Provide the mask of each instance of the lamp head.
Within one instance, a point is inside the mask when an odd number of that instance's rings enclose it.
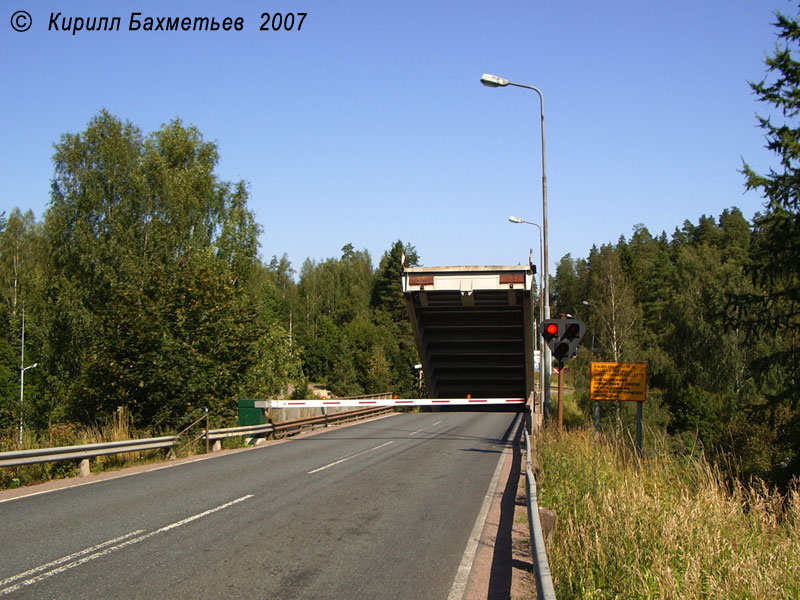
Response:
[[[480,81],[484,85],[488,87],[504,87],[509,84],[509,80],[499,77],[495,75],[487,74],[483,74]]]

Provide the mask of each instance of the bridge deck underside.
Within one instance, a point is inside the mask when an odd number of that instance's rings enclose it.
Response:
[[[467,298],[459,291],[430,293],[424,296],[412,293],[410,301],[414,303],[413,312],[416,318],[415,329],[417,343],[424,366],[429,398],[455,398],[476,397],[497,398],[526,396],[525,323],[524,296],[522,291],[512,290],[473,291]]]

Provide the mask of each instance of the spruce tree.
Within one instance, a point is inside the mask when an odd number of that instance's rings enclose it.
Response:
[[[753,240],[751,270],[754,282],[762,293],[755,303],[752,322],[758,331],[769,333],[766,349],[754,365],[762,374],[763,390],[768,397],[772,424],[779,433],[787,463],[791,463],[791,472],[800,473],[800,413],[798,405],[800,398],[800,239],[800,86],[800,63],[797,58],[800,41],[800,25],[797,18],[777,13],[778,42],[774,55],[766,58],[767,76],[759,83],[750,83],[758,100],[769,107],[769,114],[758,116],[759,125],[764,130],[768,148],[779,158],[779,167],[769,169],[766,174],[756,173],[746,162],[743,169],[747,189],[760,191],[765,199],[765,213],[756,217]]]

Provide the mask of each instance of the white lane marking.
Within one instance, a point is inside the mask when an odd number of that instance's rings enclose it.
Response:
[[[439,421],[421,429],[416,431],[409,434],[409,436],[412,436],[425,430],[431,427],[433,427],[437,425],[442,423],[444,421]]]
[[[307,474],[313,474],[327,469],[350,460],[354,458],[362,455],[376,450],[384,447],[394,443],[394,441],[391,441],[367,450],[362,451],[340,459],[321,467],[314,470],[308,472]]]
[[[15,581],[46,570],[84,555],[89,554],[110,545],[115,544],[133,536],[143,533],[144,530],[137,530],[127,534],[101,543],[50,562],[6,578],[0,581],[0,587],[7,585]]]
[[[42,573],[36,576],[20,582],[10,587],[0,588],[0,596],[9,594],[22,588],[42,581],[48,578],[84,564],[116,551],[133,545],[154,536],[171,530],[226,508],[253,497],[252,493],[232,501],[194,515],[145,534],[138,535],[145,530],[138,530],[125,535],[43,565],[3,580],[0,586],[35,573]],[[69,564],[61,564],[71,560]],[[126,539],[136,535],[131,539]]]

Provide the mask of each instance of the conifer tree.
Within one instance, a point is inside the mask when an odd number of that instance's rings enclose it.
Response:
[[[800,473],[800,362],[800,119],[800,65],[797,54],[800,49],[800,25],[797,18],[777,13],[778,44],[773,55],[766,59],[767,78],[750,85],[758,100],[769,107],[769,114],[758,117],[760,127],[764,130],[768,148],[778,157],[780,166],[762,174],[757,173],[745,162],[743,171],[747,189],[760,191],[766,202],[766,212],[756,218],[752,252],[752,272],[754,281],[762,293],[753,304],[755,308],[751,322],[756,330],[770,333],[766,351],[754,366],[763,374],[762,381],[770,402],[771,414],[787,453],[786,462],[792,463],[792,471]]]

